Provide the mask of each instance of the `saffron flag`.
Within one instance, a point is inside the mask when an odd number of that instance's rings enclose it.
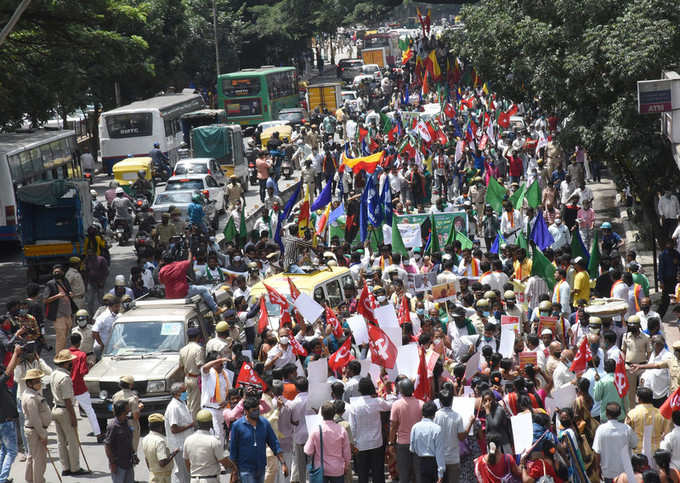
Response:
[[[339,347],[337,351],[330,356],[328,360],[329,367],[335,372],[342,370],[349,362],[356,358],[351,354],[351,337],[347,337],[344,343]]]
[[[298,218],[298,233],[300,238],[304,238],[305,229],[311,225],[310,214],[310,201],[309,190],[305,188],[305,192],[303,200],[300,207],[300,212]]]
[[[353,158],[348,158],[343,151],[342,158],[341,167],[345,166],[351,169],[356,174],[363,170],[370,174],[374,173],[378,165],[382,160],[384,156],[384,150],[367,156]]]
[[[328,204],[325,209],[323,213],[317,221],[315,229],[317,235],[321,235],[324,231],[328,223],[328,219],[330,214],[330,204]]]
[[[394,368],[397,356],[397,348],[384,331],[377,326],[372,324],[368,324],[369,348],[371,352],[371,361],[376,364],[389,369]]]

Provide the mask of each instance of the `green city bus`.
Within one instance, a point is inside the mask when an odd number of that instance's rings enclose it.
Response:
[[[227,116],[227,122],[243,125],[256,125],[265,121],[276,120],[281,109],[298,107],[299,103],[296,68],[292,67],[284,67],[264,66],[256,69],[246,69],[236,72],[220,75],[217,82],[218,108],[224,108]]]

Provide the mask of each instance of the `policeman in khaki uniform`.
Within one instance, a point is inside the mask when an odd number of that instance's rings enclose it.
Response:
[[[52,410],[52,417],[55,423],[58,441],[59,458],[63,468],[62,476],[77,476],[91,473],[80,468],[79,459],[79,445],[77,433],[77,420],[74,408],[74,391],[70,373],[72,366],[72,360],[76,358],[68,349],[62,349],[53,360],[57,367],[51,374],[50,385],[53,396],[54,406]]]
[[[133,431],[132,442],[133,451],[136,453],[138,448],[140,436],[140,426],[139,419],[143,405],[139,400],[137,394],[133,391],[134,383],[134,377],[127,375],[129,376],[121,376],[119,382],[121,389],[112,396],[112,403],[114,404],[120,400],[124,400],[128,401],[129,406],[132,416],[130,423]]]
[[[228,323],[224,321],[220,321],[215,328],[216,332],[216,336],[208,341],[205,348],[206,354],[213,352],[217,352],[220,358],[225,357],[231,357],[231,346],[234,340],[229,335],[229,331],[230,327]]]
[[[185,346],[180,349],[179,356],[180,367],[184,372],[184,382],[187,388],[187,405],[194,419],[199,411],[200,407],[200,390],[198,386],[198,382],[200,375],[200,367],[204,365],[205,361],[205,353],[203,348],[198,343],[201,333],[200,329],[196,327],[192,327],[188,329],[187,334],[190,342]]]
[[[209,433],[213,424],[213,418],[210,410],[202,409],[196,415],[198,430],[185,439],[183,450],[183,455],[191,476],[191,483],[218,483],[221,469],[220,464],[226,469],[232,471],[232,475],[236,474],[237,467],[231,460],[217,438]],[[236,481],[233,476],[231,481]]]
[[[45,375],[38,369],[29,369],[23,379],[27,385],[21,399],[22,410],[25,416],[24,429],[29,448],[29,453],[26,461],[25,480],[30,483],[44,483],[47,458],[47,444],[48,438],[47,429],[52,419],[49,406],[42,396],[42,387],[41,378]]]
[[[90,325],[90,318],[87,310],[82,309],[77,312],[75,317],[76,325],[72,330],[72,333],[78,333],[81,337],[81,341],[79,349],[86,354],[88,366],[91,367],[96,363],[96,357],[93,351],[94,341],[94,337],[92,334],[92,329]]]
[[[142,447],[146,462],[150,475],[149,483],[170,483],[173,466],[173,459],[178,452],[179,454],[179,448],[172,452],[169,450],[165,436],[164,416],[159,413],[153,413],[148,418],[150,433],[142,439]]]
[[[628,330],[622,337],[621,350],[623,352],[629,384],[628,395],[629,407],[634,407],[636,404],[636,394],[640,373],[636,373],[631,366],[634,364],[646,364],[652,351],[652,344],[649,336],[641,331],[639,315],[631,315],[626,322]]]

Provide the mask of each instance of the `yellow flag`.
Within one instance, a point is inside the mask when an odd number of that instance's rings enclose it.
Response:
[[[486,82],[483,85],[482,90],[485,95],[488,95],[489,93]]]

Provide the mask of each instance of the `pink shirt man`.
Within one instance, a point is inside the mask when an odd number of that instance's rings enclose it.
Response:
[[[324,420],[320,425],[323,432],[323,458],[324,476],[338,477],[345,475],[345,469],[349,464],[351,460],[351,453],[349,439],[347,433],[343,427],[331,420]],[[311,432],[304,446],[304,452],[308,455],[314,458],[314,467],[319,467],[321,454],[320,447],[319,427],[315,427]]]
[[[407,397],[403,397],[392,404],[390,419],[391,424],[398,423],[397,438],[396,443],[402,445],[408,445],[410,442],[410,433],[413,425],[422,419],[422,411],[423,401],[411,396]]]

